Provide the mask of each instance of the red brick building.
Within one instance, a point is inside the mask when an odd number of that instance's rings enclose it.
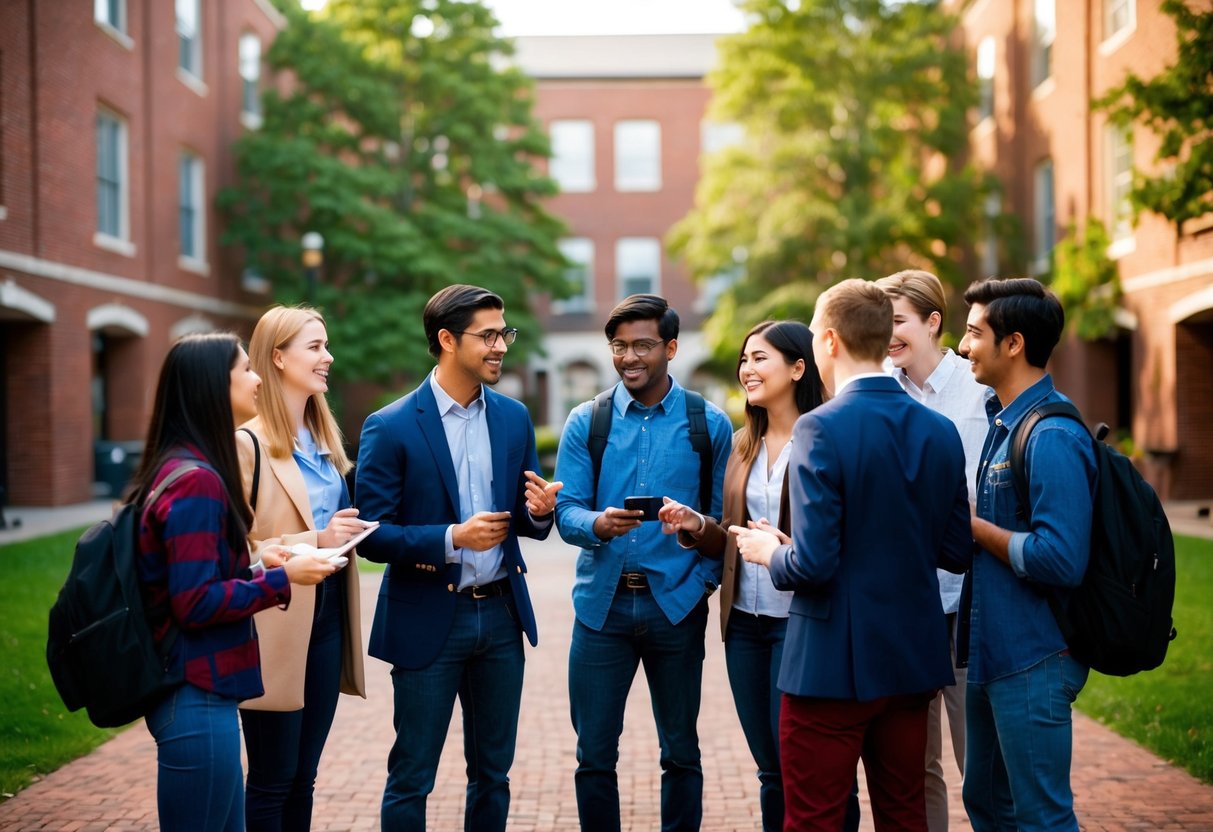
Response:
[[[1091,344],[1068,343],[1054,362],[1058,385],[1075,399],[1091,421],[1103,421],[1130,432],[1144,468],[1165,497],[1190,500],[1213,497],[1213,252],[1213,214],[1185,225],[1182,234],[1158,215],[1144,214],[1134,223],[1127,199],[1133,168],[1152,172],[1159,139],[1141,125],[1125,133],[1091,110],[1091,102],[1122,82],[1128,70],[1148,78],[1176,59],[1175,28],[1156,0],[1092,0],[1083,4],[1062,0],[959,0],[955,3],[983,93],[969,141],[974,160],[1000,177],[1004,190],[1002,202],[987,208],[1015,214],[1021,221],[1035,268],[1047,267],[1049,251],[1070,224],[1082,227],[1089,215],[1103,220],[1112,241],[1107,253],[1116,262],[1125,295],[1117,335]],[[999,259],[994,251],[981,252],[983,274],[996,273]]]
[[[602,330],[608,312],[620,299],[636,292],[653,292],[666,297],[680,314],[682,329],[671,371],[678,380],[711,394],[712,381],[693,376],[706,355],[699,327],[713,300],[690,281],[685,268],[665,255],[664,236],[692,207],[702,151],[731,138],[731,128],[704,122],[710,91],[703,78],[716,60],[714,35],[517,37],[518,64],[536,80],[535,115],[548,129],[554,154],[548,170],[563,190],[549,206],[569,226],[569,235],[561,244],[566,257],[578,264],[568,278],[584,289],[577,297],[553,303],[540,298],[536,310],[543,324],[546,356],[535,359],[529,369],[540,402],[535,421],[560,430],[570,409],[618,380]]]
[[[94,492],[94,443],[138,440],[143,435],[160,362],[172,339],[187,332],[229,328],[247,332],[266,301],[265,286],[221,248],[213,196],[234,178],[232,142],[260,121],[259,87],[261,56],[284,21],[267,0],[63,0],[48,2],[0,0],[0,365],[4,366],[0,395],[0,481],[13,505],[58,505],[87,500]]]

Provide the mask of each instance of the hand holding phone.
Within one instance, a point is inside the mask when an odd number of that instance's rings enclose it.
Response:
[[[624,509],[630,511],[642,511],[643,515],[640,519],[645,522],[658,520],[658,513],[664,503],[660,496],[629,496],[624,499]]]

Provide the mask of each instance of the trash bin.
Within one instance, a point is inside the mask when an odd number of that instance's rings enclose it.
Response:
[[[119,498],[139,467],[144,445],[142,440],[119,441],[105,440],[96,440],[94,444],[94,481],[100,494]]]

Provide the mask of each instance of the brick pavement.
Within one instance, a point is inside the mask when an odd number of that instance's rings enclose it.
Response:
[[[577,829],[577,815],[573,791],[574,737],[568,716],[566,673],[572,614],[570,596],[574,551],[557,540],[539,544],[525,541],[532,593],[539,618],[540,648],[529,650],[517,758],[512,774],[513,790],[510,829],[519,832]],[[1213,789],[1079,714],[1075,721],[1074,787],[1080,821],[1084,830],[1213,830]],[[138,724],[89,755],[48,776],[0,806],[0,830],[155,830],[155,745],[143,726]],[[322,762],[314,821],[316,831],[378,829],[378,805],[391,738],[391,691],[387,665],[368,658],[369,698],[365,701],[344,697]],[[705,832],[758,829],[757,783],[733,707],[714,618],[710,622],[700,727],[705,770]],[[645,687],[640,679],[629,702],[619,768],[625,829],[650,830],[659,828],[659,779],[657,742]],[[429,806],[430,829],[443,831],[461,829],[464,783],[461,730],[455,718]],[[959,800],[959,778],[951,769],[952,829],[968,829]],[[378,583],[374,574],[363,581],[367,633]],[[866,804],[864,829],[872,828]]]

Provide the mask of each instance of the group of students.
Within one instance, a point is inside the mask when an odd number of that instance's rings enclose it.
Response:
[[[945,709],[973,828],[1077,829],[1069,786],[1070,705],[1085,681],[1035,584],[1074,586],[1085,568],[1094,474],[1090,440],[1066,419],[1034,432],[1028,448],[1031,521],[1015,511],[1006,445],[1017,420],[1038,404],[1060,398],[1044,368],[1065,321],[1056,298],[1033,279],[980,281],[964,294],[971,311],[959,355],[938,345],[947,297],[933,274],[907,270],[875,282],[847,280],[820,295],[812,323],[768,320],[753,327],[740,345],[736,375],[746,398],[744,425],[735,433],[722,410],[684,389],[668,372],[678,348],[679,316],[660,296],[634,294],[612,309],[604,330],[620,383],[569,414],[552,483],[540,475],[532,423],[523,405],[492,390],[518,330],[506,326],[502,298],[479,286],[450,285],[429,300],[422,321],[435,368],[415,390],[365,419],[359,448],[355,510],[342,476],[352,467],[325,399],[331,362],[323,318],[312,309],[274,308],[256,325],[247,355],[231,335],[189,336],[174,345],[164,363],[135,500],[190,460],[204,465],[174,482],[144,516],[141,573],[161,635],[175,622],[174,660],[185,662],[186,682],[147,716],[158,747],[160,820],[169,829],[308,829],[317,767],[340,692],[365,696],[355,558],[343,569],[297,545],[336,546],[378,521],[357,552],[385,565],[368,652],[392,665],[395,731],[381,811],[383,829],[421,830],[455,701],[461,702],[467,765],[466,830],[505,829],[525,659],[522,638],[538,642],[518,536],[542,539],[554,528],[577,552],[568,682],[576,746],[575,792],[582,830],[621,829],[617,762],[628,691],[643,664],[660,745],[662,830],[695,830],[701,826],[703,782],[698,729],[708,598],[718,590],[729,684],[757,771],[763,830],[833,830],[858,828],[856,764],[863,759],[877,829],[947,829],[940,712]],[[662,497],[656,523],[626,503],[641,494]],[[250,761],[247,786],[241,782],[240,724]]]

